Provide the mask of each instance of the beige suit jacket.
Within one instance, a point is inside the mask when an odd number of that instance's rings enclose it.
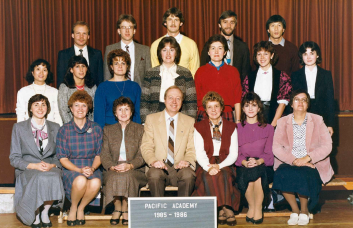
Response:
[[[167,133],[165,115],[165,111],[160,112],[148,115],[144,127],[144,134],[142,139],[141,150],[142,155],[144,159],[149,166],[156,161],[165,161],[167,157],[167,152],[168,148],[167,141]],[[176,130],[176,134],[174,150],[174,166],[178,165],[179,162],[183,160],[189,162],[192,169],[195,170],[196,164],[196,157],[194,143],[194,119],[190,117],[179,112]]]

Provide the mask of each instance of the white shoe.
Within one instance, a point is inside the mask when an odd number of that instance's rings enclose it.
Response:
[[[299,213],[301,214],[299,214],[298,225],[307,225],[309,222],[309,216],[306,214]]]
[[[289,224],[287,225],[297,225],[298,223],[298,219],[299,215],[296,213],[291,213],[290,218],[287,223]]]

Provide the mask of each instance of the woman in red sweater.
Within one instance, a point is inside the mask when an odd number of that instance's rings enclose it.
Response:
[[[208,53],[211,59],[209,63],[199,68],[195,75],[195,83],[197,98],[197,105],[198,109],[197,116],[197,122],[202,120],[208,118],[204,108],[202,104],[202,100],[206,93],[210,91],[214,91],[220,94],[224,100],[224,109],[222,117],[233,122],[240,122],[241,107],[240,106],[242,92],[241,87],[240,75],[238,71],[235,67],[226,64],[223,60],[227,53],[228,49],[227,41],[222,35],[218,34],[213,36],[208,40],[207,45]],[[234,118],[233,110],[235,110],[235,116]]]

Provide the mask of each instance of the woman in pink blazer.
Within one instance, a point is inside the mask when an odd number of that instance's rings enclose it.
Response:
[[[309,210],[313,209],[317,203],[321,189],[321,184],[329,181],[333,175],[333,170],[330,164],[330,158],[328,157],[332,149],[332,140],[327,128],[321,116],[307,112],[310,102],[310,95],[304,90],[297,90],[292,93],[290,103],[294,113],[278,120],[277,128],[275,132],[273,146],[273,152],[275,156],[274,167],[276,171],[274,175],[273,189],[281,191],[292,208],[292,213],[288,221],[288,225],[307,225],[309,222]],[[296,194],[298,195],[301,207],[300,210],[296,201]]]

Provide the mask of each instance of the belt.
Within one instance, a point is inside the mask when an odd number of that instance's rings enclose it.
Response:
[[[262,101],[263,105],[268,106],[270,106],[270,101]]]

